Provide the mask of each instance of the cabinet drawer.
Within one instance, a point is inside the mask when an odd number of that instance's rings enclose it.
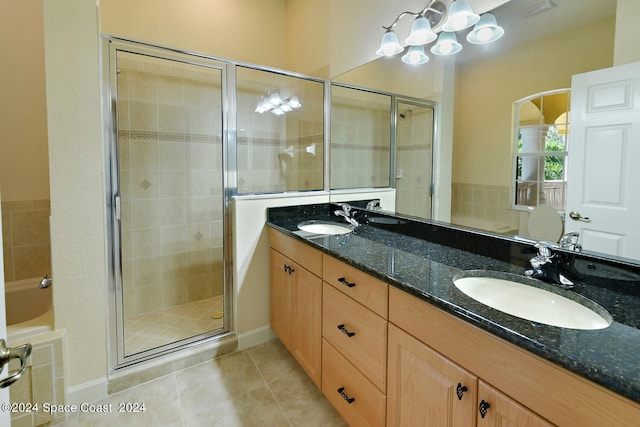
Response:
[[[387,326],[387,321],[325,282],[323,288],[323,336],[359,370],[380,390],[386,392]]]
[[[350,426],[384,426],[386,414],[386,397],[356,369],[327,341],[323,339],[323,352],[322,390],[325,395]]]
[[[271,247],[319,277],[322,277],[322,253],[318,250],[313,248],[306,244],[275,230],[270,229],[270,245]]]
[[[385,283],[357,269],[330,256],[323,254],[323,279],[337,289],[359,302],[386,319],[388,316],[388,285]]]

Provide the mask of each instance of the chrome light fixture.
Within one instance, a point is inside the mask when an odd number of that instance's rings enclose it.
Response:
[[[405,11],[399,14],[390,26],[382,26],[386,30],[376,53],[381,56],[392,56],[404,51],[404,47],[400,42],[394,28],[401,18],[408,14],[416,17],[411,26],[410,33],[404,42],[409,47],[402,57],[402,61],[408,64],[425,64],[429,59],[425,52],[424,46],[437,39],[437,43],[429,50],[436,55],[453,55],[461,50],[462,46],[457,40],[455,32],[475,26],[469,33],[466,38],[469,43],[476,44],[489,43],[498,39],[504,34],[504,30],[498,26],[494,14],[486,13],[480,16],[474,12],[468,0],[454,0],[448,8],[441,0],[429,0],[423,10],[416,12]],[[439,36],[435,33],[433,29],[441,26],[441,32]]]

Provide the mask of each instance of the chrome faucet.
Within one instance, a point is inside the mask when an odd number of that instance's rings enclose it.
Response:
[[[574,283],[560,272],[560,266],[557,255],[552,252],[551,243],[539,242],[534,245],[539,250],[536,256],[530,259],[530,262],[532,269],[525,271],[525,275],[548,282],[553,283],[563,288],[568,289],[574,287]]]
[[[380,201],[379,199],[376,199],[369,201],[366,207],[367,210],[380,210],[381,208]]]
[[[51,286],[52,284],[52,277],[48,276],[50,275],[45,274],[40,282],[39,287],[40,288],[47,288]]]
[[[582,245],[578,243],[579,237],[579,232],[568,232],[561,237],[559,241],[560,248],[581,252],[582,250]]]
[[[335,210],[334,213],[336,216],[340,216],[342,217],[350,224],[354,227],[358,227],[359,223],[352,217],[351,210],[352,209],[350,205],[346,203],[338,203],[338,205],[343,209],[341,210]]]

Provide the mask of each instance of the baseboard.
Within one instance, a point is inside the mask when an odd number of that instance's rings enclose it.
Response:
[[[243,350],[268,341],[276,337],[269,325],[267,325],[262,327],[254,329],[238,335],[238,350]]]
[[[85,403],[93,402],[107,397],[107,378],[99,378],[94,380],[68,388],[67,394],[67,398],[65,403],[78,405]]]

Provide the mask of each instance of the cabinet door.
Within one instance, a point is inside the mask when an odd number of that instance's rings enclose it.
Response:
[[[482,381],[480,380],[478,390],[479,401],[478,410],[479,413],[477,426],[481,427],[551,427],[553,425],[533,412],[508,397]]]
[[[270,322],[271,328],[289,350],[292,351],[292,292],[294,279],[292,273],[288,269],[296,269],[292,265],[293,263],[277,251],[271,249],[270,264]]]
[[[321,386],[322,329],[322,280],[305,269],[293,264],[295,270],[292,274],[293,279],[292,314],[292,353],[297,360],[317,386]]]
[[[387,403],[387,426],[474,426],[476,417],[477,378],[392,324],[389,324],[389,353]]]

